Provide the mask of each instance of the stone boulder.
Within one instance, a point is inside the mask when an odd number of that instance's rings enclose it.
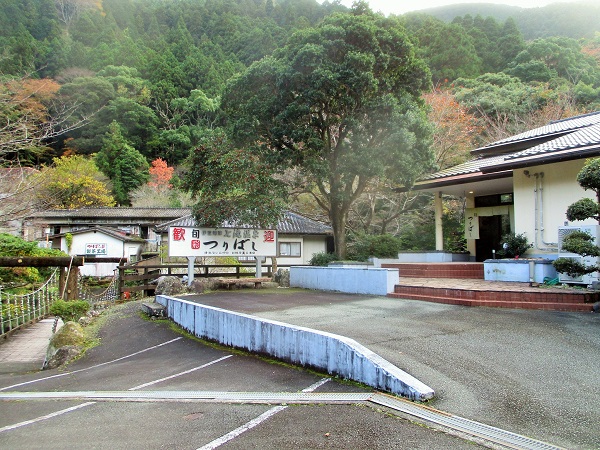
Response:
[[[273,281],[279,285],[281,287],[290,287],[290,274],[289,270],[280,269],[279,268],[273,277]]]
[[[67,322],[52,336],[47,350],[46,357],[45,369],[55,368],[71,360],[79,355],[83,348],[85,340],[83,329],[80,324],[73,322]]]
[[[158,295],[165,295],[170,296],[180,294],[185,292],[186,288],[179,277],[173,276],[160,276],[157,281],[157,286],[155,292]]]

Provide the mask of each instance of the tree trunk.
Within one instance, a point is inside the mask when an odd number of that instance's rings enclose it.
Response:
[[[344,217],[334,216],[331,220],[333,231],[335,250],[336,256],[341,260],[345,260],[347,251],[346,234],[346,221]]]

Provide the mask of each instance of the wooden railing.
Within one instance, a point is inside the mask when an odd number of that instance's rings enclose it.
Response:
[[[143,292],[144,296],[151,295],[157,286],[152,282],[165,275],[175,275],[183,277],[188,274],[188,264],[165,264],[163,265],[121,265],[118,267],[119,273],[119,285],[118,292],[120,292],[121,299],[126,299],[134,292]],[[194,278],[214,278],[219,277],[230,278],[256,277],[256,265],[236,265],[232,264],[212,265],[203,265],[194,265]],[[272,265],[267,264],[263,264],[261,277],[272,277]],[[278,268],[287,268],[292,267],[289,265],[277,265]]]

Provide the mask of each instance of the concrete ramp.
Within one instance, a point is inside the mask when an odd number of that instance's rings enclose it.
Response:
[[[167,316],[186,330],[198,337],[218,342],[222,344],[269,356],[298,365],[309,367],[365,384],[379,390],[403,396],[413,400],[423,401],[431,398],[435,395],[432,389],[352,339],[337,335],[213,307],[163,295],[156,295],[156,301],[167,308]]]

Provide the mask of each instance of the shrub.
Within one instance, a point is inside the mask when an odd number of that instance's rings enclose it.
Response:
[[[499,255],[506,258],[513,258],[518,257],[524,255],[527,250],[532,247],[532,244],[529,244],[528,240],[524,233],[518,234],[510,233],[502,236],[503,249],[498,252]]]
[[[309,261],[310,266],[327,266],[331,262],[335,261],[338,259],[336,255],[332,253],[321,252],[315,253]]]
[[[62,319],[65,323],[69,321],[77,321],[88,312],[91,306],[88,302],[81,300],[74,300],[70,301],[60,300],[56,300],[52,305],[50,309],[50,313]]]
[[[360,261],[366,261],[369,257],[388,258],[396,258],[401,248],[401,240],[389,234],[377,235],[370,235],[361,233],[353,236],[349,245],[348,254],[349,259]]]

